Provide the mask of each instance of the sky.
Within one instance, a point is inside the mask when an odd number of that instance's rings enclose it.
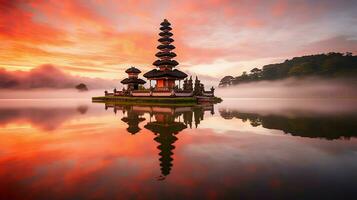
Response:
[[[85,0],[0,0],[0,69],[0,78],[4,73],[14,75],[39,70],[48,71],[48,65],[72,77],[80,76],[82,77],[120,80],[126,76],[124,70],[133,65],[145,72],[154,68],[152,64],[156,59],[154,55],[157,51],[159,27],[163,19],[168,19],[172,24],[177,55],[176,59],[180,64],[177,68],[191,75],[197,75],[208,83],[215,84],[225,75],[238,75],[255,67],[259,68],[266,64],[281,62],[292,57],[333,51],[357,53],[357,1],[347,0],[336,1],[326,0],[281,0],[269,1],[245,0],[169,1],[159,1],[147,0],[143,1]]]

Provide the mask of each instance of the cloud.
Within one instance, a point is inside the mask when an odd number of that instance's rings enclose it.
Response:
[[[49,88],[58,89],[73,88],[80,83],[85,83],[90,89],[105,88],[115,86],[115,81],[106,80],[97,78],[91,78],[75,76],[69,74],[64,72],[57,67],[50,64],[45,64],[26,72],[27,71],[8,71],[4,69],[0,69],[0,89],[26,89]]]
[[[50,25],[46,23],[41,23],[34,21],[35,13],[31,12],[27,5],[23,3],[25,2],[14,0],[15,1],[0,0],[0,39],[7,40],[15,40],[19,42],[29,42],[37,44],[51,44],[58,45],[69,42],[65,40],[65,32],[59,28]]]
[[[328,51],[331,52],[351,52],[355,54],[357,53],[357,38],[354,38],[350,36],[340,35],[342,36],[338,36],[321,40],[304,45],[301,51],[301,53],[309,54],[324,52]]]
[[[0,0],[0,38],[2,42],[0,49],[0,66],[7,68],[11,66],[16,69],[24,69],[24,66],[34,67],[47,63],[54,63],[65,71],[76,74],[94,77],[113,78],[122,75],[113,73],[113,70],[122,70],[131,65],[148,68],[155,59],[159,24],[163,18],[167,18],[172,22],[178,63],[183,63],[191,71],[195,71],[196,66],[215,63],[219,60],[224,60],[232,63],[265,60],[269,58],[279,58],[283,60],[291,57],[314,53],[314,51],[325,52],[342,50],[356,52],[356,46],[345,41],[341,38],[333,43],[318,43],[329,38],[338,38],[344,35],[356,37],[355,23],[357,15],[355,11],[357,4],[353,1],[292,1],[288,0],[268,1],[235,1],[231,0],[198,2],[194,1],[157,1],[151,0],[134,4],[125,1],[119,3],[115,1],[52,1],[10,1]],[[200,74],[211,75],[209,71],[201,69]],[[87,63],[81,69],[76,63]],[[243,69],[237,68],[231,73],[238,73]],[[308,49],[309,43],[315,47]],[[261,65],[270,64],[262,61]]]

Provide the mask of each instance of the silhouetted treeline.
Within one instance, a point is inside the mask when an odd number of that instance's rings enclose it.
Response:
[[[295,58],[289,60],[285,60],[283,63],[271,64],[263,66],[262,69],[257,68],[253,68],[249,73],[245,72],[240,76],[235,77],[231,76],[226,76],[222,78],[219,85],[222,87],[232,85],[236,85],[242,83],[265,80],[275,80],[282,79],[290,77],[301,77],[312,76],[329,77],[333,78],[338,77],[347,77],[349,78],[357,75],[357,56],[351,55],[353,54],[349,52],[345,53],[338,53],[333,52],[326,54],[321,54],[298,57],[293,57]]]
[[[322,138],[330,140],[337,139],[349,139],[352,137],[357,137],[357,119],[355,114],[351,115],[327,116],[309,116],[289,117],[278,115],[263,115],[252,113],[248,113],[240,112],[236,110],[228,110],[222,109],[218,111],[223,119],[231,119],[236,118],[240,119],[244,122],[248,121],[254,127],[261,126],[268,129],[274,129],[281,130],[285,133],[288,133],[294,136],[308,137],[313,138]]]

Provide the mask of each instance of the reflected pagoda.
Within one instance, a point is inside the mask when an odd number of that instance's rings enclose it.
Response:
[[[121,110],[125,116],[121,120],[128,125],[127,131],[133,135],[140,132],[139,124],[146,121],[148,122],[143,127],[156,135],[154,139],[158,144],[157,148],[159,151],[159,158],[161,175],[158,178],[158,180],[164,180],[171,172],[173,165],[173,158],[175,146],[175,142],[179,139],[178,134],[185,129],[193,126],[197,128],[201,121],[204,120],[204,115],[205,111],[209,111],[213,116],[214,112],[214,108],[213,104],[209,104],[194,106],[184,106],[180,107],[170,106],[150,106],[128,105],[110,103],[106,103],[104,109],[113,108],[115,114],[116,112]],[[146,113],[150,115],[145,121],[144,115]]]

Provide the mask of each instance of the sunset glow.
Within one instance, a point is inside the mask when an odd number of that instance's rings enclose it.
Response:
[[[0,200],[65,199],[326,199],[356,199],[357,149],[357,0],[71,0],[0,0]]]
[[[105,0],[81,1],[16,1],[0,0],[0,67],[8,71],[22,70],[27,71],[44,64],[49,64],[71,74],[89,77],[97,77],[109,79],[119,79],[124,76],[123,71],[130,66],[138,66],[144,71],[151,69],[157,44],[159,23],[166,17],[172,23],[179,68],[187,73],[200,76],[207,81],[216,82],[228,72],[238,75],[243,71],[296,56],[333,51],[357,53],[356,2],[350,1],[289,1],[285,0],[269,1],[242,1],[214,0],[202,2],[190,1],[109,1]]]

